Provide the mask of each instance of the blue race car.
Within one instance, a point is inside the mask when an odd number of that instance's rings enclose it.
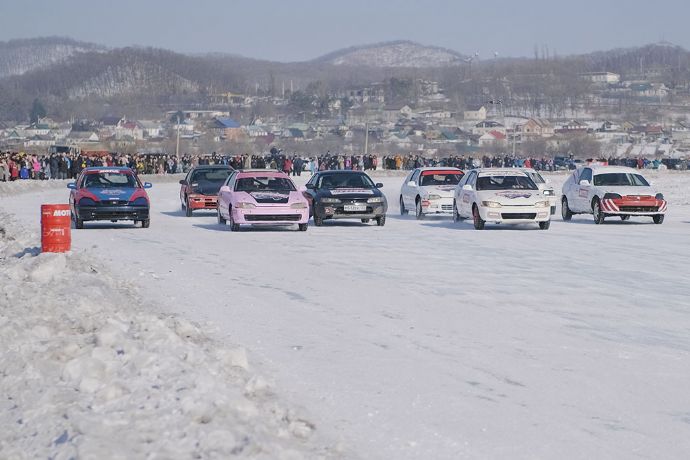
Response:
[[[76,181],[66,186],[71,190],[69,200],[73,219],[76,228],[81,229],[86,221],[108,220],[112,222],[123,220],[133,220],[135,225],[140,222],[143,228],[148,228],[150,224],[150,203],[148,195],[145,189],[151,188],[152,184],[146,182],[142,184],[132,169],[125,167],[90,167],[83,169]]]

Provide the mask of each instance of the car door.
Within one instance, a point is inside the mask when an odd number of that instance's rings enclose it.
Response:
[[[461,216],[466,217],[471,216],[472,206],[476,184],[477,178],[477,171],[471,171],[468,175],[467,179],[464,183],[459,192],[460,192],[459,199],[460,197],[459,208],[459,212]],[[467,186],[471,187],[469,190]]]
[[[587,167],[582,169],[575,186],[576,193],[575,198],[576,210],[579,212],[584,212],[591,211],[590,200],[590,194],[593,187],[592,181],[593,179],[592,169]]]
[[[405,190],[403,197],[406,208],[414,210],[415,206],[415,199],[419,192],[419,182],[421,171],[418,167],[413,172],[409,180],[404,184]]]
[[[186,199],[187,195],[192,171],[189,171],[185,177],[183,181],[185,182],[181,184],[180,191],[180,202],[186,205]]]
[[[228,177],[225,182],[218,195],[218,206],[221,211],[221,213],[224,217],[229,208],[230,196],[229,190],[232,190],[234,186],[234,179],[235,175],[234,170]]]
[[[310,216],[313,216],[313,204],[315,196],[316,190],[315,188],[307,188],[303,191],[303,195],[307,200],[310,212]],[[315,173],[310,179],[307,183],[310,187],[316,187],[319,181],[320,175],[319,173]]]
[[[400,195],[403,199],[403,203],[407,206],[408,199],[407,196],[409,193],[409,187],[408,183],[409,183],[416,170],[411,170],[405,178],[401,186]]]

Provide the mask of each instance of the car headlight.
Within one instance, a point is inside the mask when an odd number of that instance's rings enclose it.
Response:
[[[320,200],[323,203],[340,203],[341,201],[341,200],[337,198],[333,198],[325,197]]]
[[[94,206],[97,204],[96,203],[93,199],[89,198],[81,198],[79,201],[79,205],[82,206]]]
[[[655,196],[656,199],[659,200],[664,200],[664,195],[661,193],[657,193]]]
[[[615,193],[606,193],[603,197],[603,199],[620,199],[623,197],[619,194]]]
[[[367,198],[367,203],[381,203],[385,200],[384,199],[383,197],[373,197],[368,199]]]
[[[235,205],[236,208],[245,209],[251,209],[256,207],[253,203],[245,202],[240,202]]]
[[[437,200],[441,199],[441,196],[436,194],[430,194],[427,199],[430,200]]]
[[[290,208],[291,207],[293,209],[305,209],[308,207],[306,203],[302,202],[298,202],[291,204]]]
[[[482,201],[482,206],[492,208],[498,208],[502,206],[500,203],[493,201]]]
[[[132,203],[132,205],[137,206],[146,206],[149,204],[146,198],[142,197],[137,197]]]
[[[546,189],[543,191],[543,195],[546,196],[553,196],[555,195],[554,190],[548,189]]]
[[[540,202],[536,202],[534,206],[537,207],[549,207],[550,205],[551,204],[547,201],[538,201]]]

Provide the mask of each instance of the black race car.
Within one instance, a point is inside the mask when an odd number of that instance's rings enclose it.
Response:
[[[310,214],[313,218],[315,226],[321,226],[324,220],[331,219],[360,219],[364,224],[375,218],[377,226],[383,226],[386,220],[387,204],[386,198],[380,190],[383,184],[379,183],[375,184],[368,175],[360,171],[342,171],[323,171],[315,174],[306,185],[305,195],[310,205]]]

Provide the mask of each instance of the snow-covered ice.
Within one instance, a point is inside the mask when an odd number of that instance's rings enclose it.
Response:
[[[2,361],[14,371],[2,371],[31,387],[47,353],[36,351],[54,342],[40,337],[58,337],[62,322],[42,321],[35,309],[55,303],[60,315],[88,331],[94,316],[73,291],[88,292],[91,298],[116,299],[106,305],[110,322],[83,336],[77,346],[89,346],[80,362],[69,367],[71,348],[56,346],[65,363],[59,364],[61,383],[80,390],[69,405],[82,409],[85,445],[123,447],[111,439],[116,426],[94,409],[121,401],[120,419],[136,427],[139,406],[152,390],[131,390],[127,378],[111,378],[113,369],[149,369],[129,355],[107,355],[122,334],[140,354],[160,353],[167,340],[196,350],[214,364],[218,347],[229,351],[225,359],[240,365],[222,367],[221,382],[240,381],[228,391],[227,413],[212,419],[222,433],[228,420],[243,420],[243,397],[260,410],[255,419],[231,432],[236,444],[246,429],[267,435],[258,445],[303,456],[334,455],[372,459],[537,458],[687,458],[690,447],[690,300],[690,174],[667,171],[648,175],[671,203],[664,225],[653,225],[650,218],[594,225],[590,216],[577,216],[568,224],[555,215],[550,231],[492,226],[479,233],[468,223],[454,224],[447,218],[416,219],[397,215],[397,196],[403,177],[382,177],[391,208],[385,228],[340,221],[304,233],[285,229],[258,229],[234,233],[218,225],[212,212],[185,218],[177,200],[179,184],[159,181],[150,192],[154,206],[150,229],[104,223],[73,231],[73,255],[12,257],[38,243],[35,235],[5,254],[1,268],[15,283],[37,283],[42,288],[18,306],[3,307],[3,330],[24,343],[25,354]],[[186,439],[225,440],[226,436],[202,429],[210,406],[204,395],[215,394],[218,375],[203,376],[209,365],[183,367],[189,358],[170,366],[189,370],[188,379],[207,388],[191,406],[147,429],[133,429],[131,436],[186,432]],[[54,185],[11,195],[0,186],[0,209],[37,234],[40,203],[66,202],[67,190]],[[142,314],[163,328],[152,334],[163,342],[134,340],[131,318]],[[40,417],[42,425],[54,428],[41,448],[50,453],[65,432],[60,415],[50,412]],[[277,419],[265,410],[271,403],[304,408],[304,415]],[[60,387],[45,385],[44,392],[26,391],[47,404],[67,398]],[[0,435],[3,445],[21,449],[31,441],[14,428]],[[177,322],[205,338],[179,335]],[[132,310],[119,311],[118,296],[127,298]],[[249,371],[234,343],[246,349]],[[550,176],[558,190],[566,175]],[[67,430],[69,449],[79,439]],[[212,324],[216,331],[200,329],[196,324]],[[289,429],[294,418],[306,421]],[[21,327],[7,325],[9,321],[23,321]]]

